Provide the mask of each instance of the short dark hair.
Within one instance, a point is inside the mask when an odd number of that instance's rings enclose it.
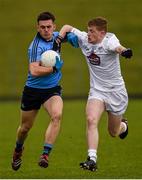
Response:
[[[39,14],[37,18],[37,22],[39,22],[41,20],[50,20],[50,19],[54,22],[55,21],[55,17],[52,13],[48,12],[43,12]]]
[[[96,18],[89,21],[88,24],[89,28],[90,26],[94,26],[98,29],[96,30],[100,30],[98,31],[104,30],[106,33],[107,31],[107,20],[105,18],[101,17],[96,17]]]

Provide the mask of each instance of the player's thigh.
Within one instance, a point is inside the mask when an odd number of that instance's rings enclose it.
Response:
[[[122,115],[115,115],[110,112],[108,112],[108,130],[111,131],[118,131],[120,127],[121,119],[122,121]]]
[[[93,121],[93,120],[97,122],[98,122],[101,116],[105,109],[105,106],[103,101],[98,99],[90,99],[87,101],[86,110],[86,117],[88,121]]]
[[[51,116],[55,115],[60,116],[62,115],[63,105],[63,101],[61,97],[56,95],[55,95],[51,97],[46,101],[44,102],[43,106],[45,109],[49,114]]]
[[[21,126],[25,126],[30,128],[30,126],[31,128],[33,124],[36,116],[38,112],[38,110],[34,110],[26,111],[21,110]]]

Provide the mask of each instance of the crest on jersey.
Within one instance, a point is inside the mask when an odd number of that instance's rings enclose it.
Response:
[[[88,57],[87,55],[88,61],[89,59],[90,64],[95,65],[100,65],[100,57],[95,54],[96,53],[91,53]]]

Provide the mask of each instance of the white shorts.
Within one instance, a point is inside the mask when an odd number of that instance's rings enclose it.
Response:
[[[116,115],[120,115],[124,114],[127,108],[128,104],[128,97],[127,92],[125,87],[123,87],[123,88],[117,91],[111,92],[105,92],[97,90],[98,89],[91,88],[89,92],[88,100],[92,99],[96,99],[100,100],[104,102],[106,111],[110,111],[112,114]]]

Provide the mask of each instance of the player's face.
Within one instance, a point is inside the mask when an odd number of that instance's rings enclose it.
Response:
[[[93,44],[100,43],[104,37],[105,33],[106,32],[102,31],[96,30],[98,29],[94,26],[90,26],[89,28],[88,26],[88,42]]]
[[[37,30],[40,34],[45,40],[50,40],[52,38],[53,32],[54,31],[56,27],[52,20],[40,20],[37,26]]]

